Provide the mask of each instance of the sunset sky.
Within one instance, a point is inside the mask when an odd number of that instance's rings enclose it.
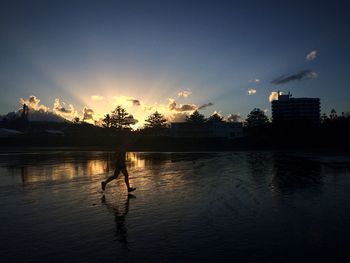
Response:
[[[291,92],[294,97],[317,97],[321,99],[322,112],[329,112],[332,107],[339,112],[350,111],[350,89],[349,85],[350,67],[350,36],[349,32],[350,18],[345,1],[247,1],[1,1],[0,16],[0,115],[20,108],[21,97],[26,102],[32,94],[33,107],[47,109],[68,118],[76,115],[82,117],[84,112],[96,120],[113,109],[116,105],[121,104],[142,123],[145,117],[156,110],[173,120],[177,120],[197,109],[207,116],[216,111],[223,115],[238,114],[244,117],[254,108],[258,107],[270,113],[269,95],[274,91]]]

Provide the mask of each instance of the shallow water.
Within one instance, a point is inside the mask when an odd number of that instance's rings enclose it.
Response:
[[[348,251],[350,231],[350,156],[303,153],[271,152],[180,153],[128,153],[128,167],[131,183],[138,188],[132,195],[127,195],[123,175],[108,185],[104,195],[100,190],[100,182],[113,172],[113,154],[108,152],[84,151],[35,151],[19,153],[0,153],[0,196],[1,240],[0,253],[2,262],[13,261],[24,262],[63,261],[194,261],[205,260],[247,262],[283,262],[309,259],[313,261],[350,260],[350,255]]]

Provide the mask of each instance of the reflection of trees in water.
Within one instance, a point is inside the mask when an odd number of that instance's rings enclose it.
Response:
[[[282,156],[276,155],[274,159],[274,163],[273,178],[271,184],[272,189],[277,192],[292,193],[299,189],[315,187],[322,183],[321,164],[317,162],[300,157],[294,157],[283,155]]]
[[[114,201],[113,203],[108,201],[104,194],[101,199],[101,203],[105,205],[107,207],[108,211],[112,213],[114,215],[115,225],[116,226],[115,233],[116,240],[117,240],[127,248],[128,243],[127,234],[128,230],[126,226],[126,217],[129,211],[129,209],[130,199],[135,198],[136,198],[133,194],[128,194],[126,198],[123,201],[122,199]]]

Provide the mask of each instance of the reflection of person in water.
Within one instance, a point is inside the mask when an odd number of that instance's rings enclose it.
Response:
[[[130,187],[129,178],[128,172],[126,166],[126,153],[125,146],[123,145],[121,145],[116,152],[116,167],[113,175],[108,178],[107,179],[106,181],[102,181],[101,183],[101,187],[104,192],[105,189],[107,184],[111,181],[115,179],[119,176],[120,172],[122,172],[124,176],[125,182],[129,193],[137,189],[133,187]]]
[[[103,196],[101,200],[102,204],[106,205],[107,209],[114,214],[115,218],[116,227],[116,231],[115,235],[116,239],[122,243],[122,244],[127,245],[128,241],[127,240],[127,232],[128,230],[125,223],[126,215],[128,214],[129,208],[129,201],[131,198],[135,198],[135,196],[131,194],[128,194],[127,198],[126,198],[124,206],[120,209],[117,204],[113,204],[107,201],[104,195]]]

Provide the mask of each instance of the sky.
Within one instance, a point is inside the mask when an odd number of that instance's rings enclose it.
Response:
[[[140,126],[148,115],[157,110],[173,121],[181,120],[195,109],[208,116],[216,112],[226,117],[231,114],[245,117],[254,108],[260,108],[270,115],[272,91],[291,92],[294,97],[317,97],[321,99],[321,111],[328,113],[333,107],[339,113],[350,110],[350,90],[348,80],[350,73],[350,18],[346,1],[165,1],[59,1],[1,1],[0,16],[0,114],[18,110],[23,102],[27,102],[34,109],[48,110],[70,119],[76,116],[97,121],[120,104],[138,120]]]

